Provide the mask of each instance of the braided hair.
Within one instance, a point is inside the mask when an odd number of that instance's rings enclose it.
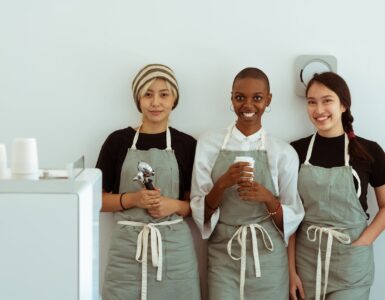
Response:
[[[343,78],[337,74],[333,72],[323,72],[325,73],[318,74],[316,73],[307,85],[306,90],[306,96],[310,88],[314,83],[319,83],[323,85],[334,92],[338,97],[341,103],[345,107],[346,111],[342,113],[342,122],[343,128],[349,139],[349,144],[348,151],[350,156],[362,160],[372,162],[373,160],[372,156],[369,154],[356,137],[353,128],[353,124],[354,118],[351,113],[350,106],[351,108],[351,95],[347,84]]]

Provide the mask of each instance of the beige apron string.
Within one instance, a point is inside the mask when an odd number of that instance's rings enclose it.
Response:
[[[328,283],[328,279],[330,263],[332,249],[333,237],[343,244],[350,244],[351,242],[350,236],[337,230],[344,230],[344,228],[330,227],[322,227],[314,225],[310,225],[307,230],[307,237],[309,241],[314,242],[317,240],[317,232],[319,236],[317,261],[316,280],[316,293],[315,300],[321,300],[321,284],[322,272],[321,249],[322,235],[323,233],[328,234],[327,244],[326,246],[325,267],[324,282],[323,299],[325,299],[326,292]],[[310,237],[310,234],[313,230],[313,237]]]
[[[233,129],[235,125],[236,124],[232,124],[228,127],[227,132],[222,145],[221,150],[225,150],[226,147],[230,137]]]
[[[349,164],[350,156],[348,150],[349,140],[347,134],[345,134],[345,166],[350,166]],[[358,183],[357,193],[357,197],[359,198],[361,194],[361,182],[359,177],[356,171],[352,167],[352,174],[356,179]]]
[[[170,127],[167,127],[166,134],[166,150],[172,150],[171,143],[171,134],[169,128]]]
[[[172,150],[171,143],[171,134],[169,128],[170,127],[167,127],[166,132],[166,150]],[[136,146],[139,136],[140,128],[141,130],[142,125],[140,125],[136,131],[135,135],[134,136],[132,145],[130,149],[136,150],[137,149]]]
[[[312,152],[315,139],[316,133],[314,133],[310,141],[307,151],[306,158],[304,164],[307,165],[311,165],[309,161],[311,157]]]
[[[229,256],[234,260],[241,260],[240,281],[240,300],[244,299],[245,272],[246,268],[246,245],[247,229],[250,228],[252,239],[252,246],[254,262],[256,277],[261,277],[261,273],[259,257],[258,248],[258,242],[256,236],[256,228],[261,232],[264,244],[267,249],[272,252],[274,250],[274,246],[270,236],[263,226],[256,224],[248,224],[240,226],[229,241],[227,245],[227,251]],[[237,237],[238,244],[241,246],[241,257],[234,257],[232,254],[232,242],[235,237]]]
[[[262,128],[261,131],[261,144],[259,148],[257,149],[260,150],[266,150],[266,134],[264,130]]]
[[[170,221],[166,221],[158,223],[146,223],[131,221],[118,221],[117,223],[121,225],[131,226],[138,227],[143,227],[138,236],[137,241],[136,260],[142,264],[142,275],[141,300],[147,300],[147,268],[148,238],[150,235],[151,243],[152,263],[154,267],[157,267],[157,280],[161,282],[162,278],[163,256],[162,239],[161,234],[157,226],[163,226],[172,225],[183,221],[183,218]]]
[[[352,173],[353,175],[356,179],[358,183],[357,193],[357,197],[359,198],[361,194],[361,182],[359,177],[356,171],[352,168]]]
[[[140,130],[142,125],[140,125],[136,131],[135,135],[134,136],[132,145],[130,149],[136,150],[137,148],[136,149],[136,144],[138,140]]]

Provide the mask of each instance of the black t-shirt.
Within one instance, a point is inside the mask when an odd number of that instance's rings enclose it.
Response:
[[[367,189],[369,184],[373,187],[378,187],[385,184],[385,154],[382,148],[377,143],[360,137],[356,137],[360,143],[373,158],[373,162],[364,161],[350,156],[350,161],[349,163],[357,172],[361,182],[361,191],[360,202],[365,212],[366,212],[368,207],[367,200]],[[345,135],[330,138],[322,137],[317,133],[314,144],[313,150],[310,159],[310,163],[313,165],[328,168],[342,166],[345,164],[344,159],[344,143]],[[305,161],[308,148],[312,135],[293,142],[291,144],[297,152],[301,165]],[[357,189],[357,183],[355,179],[354,181]]]
[[[106,192],[119,193],[121,169],[128,150],[132,145],[133,139],[136,132],[131,126],[114,132],[110,134],[104,143],[100,152],[96,167],[102,171],[103,175],[103,188]],[[196,144],[196,140],[192,137],[169,126],[171,137],[171,146],[174,151],[177,161],[179,169],[179,199],[183,199],[185,192],[190,191],[192,171],[195,153]],[[166,131],[158,134],[150,134],[140,133],[136,147],[139,150],[148,150],[152,148],[162,149],[166,149]]]

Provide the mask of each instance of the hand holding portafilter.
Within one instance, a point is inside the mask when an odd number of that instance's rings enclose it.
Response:
[[[138,171],[137,175],[132,179],[135,181],[137,181],[141,183],[145,186],[147,190],[155,190],[155,189],[152,183],[152,179],[148,178],[154,175],[155,173],[151,166],[148,163],[144,162],[139,162],[138,165]]]

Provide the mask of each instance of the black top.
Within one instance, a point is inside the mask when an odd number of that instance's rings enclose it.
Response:
[[[356,137],[360,143],[372,157],[374,161],[368,162],[352,157],[351,156],[349,164],[356,170],[361,182],[361,191],[360,202],[365,212],[366,212],[368,207],[367,200],[367,191],[368,183],[373,187],[378,187],[385,184],[385,154],[382,148],[377,143],[360,137]],[[344,143],[345,135],[329,138],[322,137],[317,133],[314,144],[313,150],[310,159],[310,163],[313,165],[328,168],[339,166],[344,166]],[[297,152],[301,165],[305,161],[308,148],[312,135],[293,142],[291,144]],[[355,179],[355,184],[357,190],[357,183]]]
[[[132,127],[122,129],[118,130],[109,135],[102,147],[99,156],[96,166],[103,172],[103,188],[106,192],[119,193],[121,169],[128,150],[132,145],[133,139],[136,132]],[[196,144],[196,140],[192,137],[169,126],[171,137],[171,146],[174,151],[177,161],[179,169],[179,199],[183,199],[184,193],[190,191],[192,171],[195,153]],[[139,150],[148,150],[151,148],[166,149],[166,131],[158,134],[150,134],[140,133],[136,147]]]

